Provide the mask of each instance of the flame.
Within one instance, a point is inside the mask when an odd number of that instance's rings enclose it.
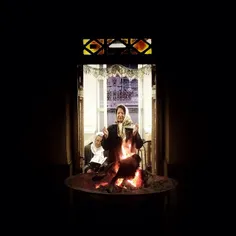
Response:
[[[95,185],[95,189],[97,189],[101,186],[105,186],[108,185],[108,182],[102,182],[100,183]]]
[[[136,172],[134,178],[126,180],[132,185],[132,186],[138,188],[142,186],[141,170],[140,167]],[[115,184],[118,186],[121,186],[124,180],[123,178],[119,178],[119,180],[118,178]]]
[[[132,186],[137,187],[141,187],[142,185],[141,170],[140,168],[136,171],[135,176],[133,179],[128,180],[128,181]]]
[[[122,143],[121,150],[121,152],[119,156],[120,160],[123,160],[135,154],[136,153],[136,149],[135,146],[132,146],[131,140],[126,140],[124,139]],[[126,179],[127,182],[125,183],[129,183],[132,187],[138,188],[141,187],[143,182],[142,179],[141,171],[142,171],[139,167],[135,173],[135,174],[134,178],[130,179]],[[120,187],[127,188],[125,185],[123,187],[122,185],[124,181],[124,178],[118,178],[114,184]],[[108,184],[108,182],[102,182],[100,183],[95,185],[95,187],[96,189],[100,187],[101,186],[107,186]],[[114,166],[114,167],[113,171],[116,173],[118,172],[120,164],[118,163],[120,162],[116,162]]]
[[[123,178],[118,178],[115,184],[118,186],[122,186],[121,185],[123,181]]]
[[[121,149],[120,160],[126,159],[127,158],[135,154],[135,152],[133,152],[133,148],[130,140],[126,141],[124,140],[122,144]]]
[[[135,154],[135,147],[132,146],[131,141],[132,140],[123,140],[123,142],[121,148],[120,160],[126,159],[127,158]],[[128,180],[129,183],[134,187],[141,187],[142,185],[141,169],[139,168],[136,172],[134,178]],[[118,186],[121,186],[123,182],[124,179],[123,178],[119,178],[119,180],[118,178],[115,184]],[[118,172],[118,169],[117,170]]]

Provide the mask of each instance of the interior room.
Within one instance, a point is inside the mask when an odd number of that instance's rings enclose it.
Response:
[[[27,230],[29,225],[37,229],[49,227],[55,230],[72,229],[77,232],[84,228],[97,232],[98,228],[92,226],[87,214],[92,214],[91,218],[101,226],[107,220],[110,224],[117,225],[120,213],[132,219],[137,227],[131,228],[136,232],[143,226],[149,232],[158,232],[160,224],[164,231],[175,235],[179,233],[188,233],[204,224],[209,209],[206,207],[204,182],[206,175],[204,164],[207,156],[207,123],[206,114],[207,108],[205,87],[199,82],[203,75],[199,76],[199,66],[193,69],[196,63],[193,44],[185,45],[186,41],[178,39],[174,40],[172,35],[163,34],[158,38],[148,34],[143,36],[137,33],[135,37],[126,31],[131,40],[103,35],[84,37],[85,34],[79,33],[70,37],[64,41],[55,35],[52,42],[60,42],[61,48],[55,43],[48,44],[39,40],[33,45],[39,45],[35,53],[28,46],[29,39],[22,40],[18,55],[25,55],[27,63],[20,58],[14,59],[16,72],[9,88],[9,98],[14,93],[14,103],[9,110],[9,117],[13,117],[9,130],[11,145],[15,144],[17,152],[11,165],[12,180],[7,182],[12,190],[10,201],[15,222],[23,221],[20,227]],[[134,121],[139,123],[141,136],[146,140],[151,139],[152,174],[175,179],[178,183],[176,190],[165,198],[148,198],[135,199],[129,196],[121,206],[120,197],[115,208],[111,208],[116,199],[110,195],[101,201],[112,203],[102,211],[100,201],[100,194],[74,191],[65,184],[65,179],[81,174],[84,146],[90,142],[95,133],[114,121],[114,102],[125,102],[129,106]],[[137,76],[135,79],[115,73],[114,76],[97,76],[96,72],[106,71],[114,65],[119,65],[139,71],[151,65],[151,71],[142,77]],[[136,91],[138,95],[122,101],[109,95],[111,91],[117,93],[116,86],[109,87],[111,83],[119,83],[122,77],[122,85],[126,84],[129,92]],[[121,40],[129,50],[122,55],[113,54],[114,49],[110,48],[107,53],[102,54],[107,45],[101,39],[112,44],[111,39]],[[126,205],[132,202],[137,203],[131,207]],[[143,49],[138,49],[138,40]],[[122,218],[122,223],[127,225],[127,221]],[[160,209],[164,210],[164,215],[160,214]],[[201,221],[196,216],[201,213]],[[106,224],[102,232],[107,232]],[[138,220],[133,216],[141,216]],[[49,35],[52,30],[48,27]],[[100,45],[96,48],[93,44]],[[43,59],[39,60],[39,54]]]

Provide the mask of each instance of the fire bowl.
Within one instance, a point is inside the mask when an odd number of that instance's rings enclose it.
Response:
[[[84,173],[79,174],[68,177],[65,181],[65,185],[71,189],[88,197],[91,199],[108,203],[122,203],[120,204],[128,203],[129,205],[134,203],[135,204],[138,202],[146,202],[153,199],[157,199],[159,197],[166,196],[170,191],[175,189],[178,183],[174,179],[163,176],[153,175],[149,178],[148,183],[141,187],[137,188],[128,189],[124,188],[118,191],[108,192],[105,187],[97,188],[96,189],[96,185],[101,181],[94,181],[94,174]]]

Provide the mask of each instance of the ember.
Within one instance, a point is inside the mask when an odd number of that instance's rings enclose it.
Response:
[[[121,194],[129,195],[146,194],[158,193],[168,191],[174,189],[176,186],[176,181],[168,177],[155,175],[145,170],[138,169],[138,173],[142,176],[141,181],[142,179],[142,184],[137,187],[132,183],[134,180],[127,179],[123,179],[121,182],[117,182],[113,185],[109,184],[109,180],[113,179],[115,177],[110,173],[106,175],[101,179],[97,180],[93,174],[84,173],[73,176],[66,179],[66,185],[72,189],[79,190],[83,192],[118,195]]]

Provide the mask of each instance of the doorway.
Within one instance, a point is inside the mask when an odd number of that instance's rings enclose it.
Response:
[[[84,154],[84,147],[94,136],[97,131],[101,131],[104,126],[107,126],[114,121],[115,114],[114,109],[116,103],[127,103],[131,101],[130,107],[134,121],[139,124],[139,131],[143,139],[150,141],[151,145],[151,172],[161,174],[162,164],[164,152],[164,127],[163,120],[164,110],[162,94],[161,93],[160,82],[157,78],[156,62],[156,51],[153,45],[153,41],[150,37],[144,38],[108,38],[83,38],[80,45],[80,52],[77,67],[77,97],[74,106],[76,116],[73,119],[73,139],[75,167],[81,170],[81,160]],[[126,100],[119,100],[125,96]],[[143,78],[149,76],[147,80]],[[122,90],[119,86],[124,86]]]
[[[104,126],[108,126],[114,123],[115,119],[115,109],[118,104],[124,104],[129,110],[133,122],[139,124],[139,132],[142,138],[146,140],[151,140],[152,116],[152,102],[151,65],[127,65],[129,66],[121,65],[107,65],[84,65],[85,68],[83,76],[84,112],[84,146],[93,140],[95,133],[101,131]],[[107,67],[111,68],[117,66],[128,71],[129,69],[136,70],[132,75],[128,75],[124,72],[122,76],[116,73],[109,75],[106,70]],[[138,77],[134,76],[140,72],[137,70],[145,68],[146,73],[143,75]],[[95,72],[100,71],[100,74]]]
[[[150,145],[156,142],[156,123],[155,119],[156,113],[155,104],[155,83],[153,86],[153,72],[154,66],[150,64],[127,64],[123,65],[117,64],[87,64],[83,66],[83,74],[82,72],[83,81],[78,94],[78,102],[79,106],[78,123],[80,123],[78,131],[78,144],[81,155],[83,156],[84,146],[93,141],[95,134],[103,129],[103,127],[107,127],[115,122],[115,109],[118,104],[123,104],[128,107],[133,122],[139,124],[139,133],[146,143],[145,150],[141,149],[141,153],[140,153],[142,160],[148,155],[148,159],[144,159],[141,167],[145,168],[149,163],[152,167],[152,171],[156,173],[156,156],[155,145]]]

